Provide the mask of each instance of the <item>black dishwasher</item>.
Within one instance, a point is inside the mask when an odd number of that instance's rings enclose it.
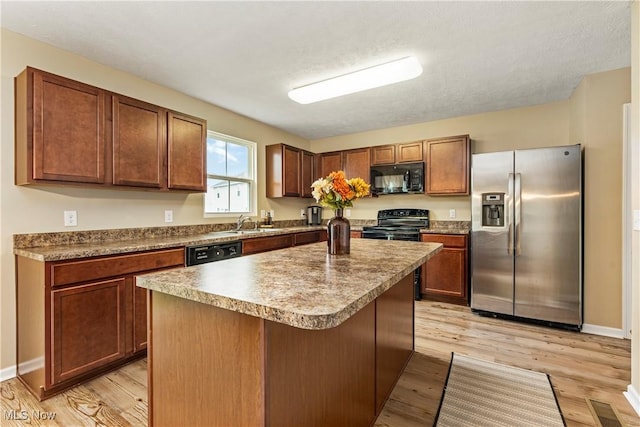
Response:
[[[185,253],[186,260],[185,261],[186,266],[191,266],[227,259],[241,256],[242,252],[242,245],[241,241],[235,241],[231,242],[226,242],[207,245],[187,246]]]

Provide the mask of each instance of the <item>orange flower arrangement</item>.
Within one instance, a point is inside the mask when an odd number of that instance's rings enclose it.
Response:
[[[343,171],[331,172],[326,178],[321,178],[315,181],[312,185],[312,193],[314,197],[322,206],[329,207],[333,209],[341,209],[353,206],[353,200],[364,197],[369,194],[370,185],[361,178],[346,179],[345,175]]]

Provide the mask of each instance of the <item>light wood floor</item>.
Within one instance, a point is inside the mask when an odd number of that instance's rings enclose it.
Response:
[[[568,426],[594,426],[595,422],[587,407],[585,397],[609,403],[615,407],[628,426],[640,426],[640,420],[622,394],[630,382],[630,341],[576,333],[473,315],[468,308],[434,302],[422,301],[416,303],[416,352],[376,422],[376,426],[404,427],[432,425],[438,407],[452,352],[455,352],[549,374]],[[1,383],[0,426],[23,426],[27,422],[7,420],[9,413],[19,418],[26,413],[30,425],[65,426],[145,426],[147,417],[146,360],[140,360],[43,402],[37,402],[15,378]],[[44,417],[54,413],[55,420],[38,420],[34,414]]]

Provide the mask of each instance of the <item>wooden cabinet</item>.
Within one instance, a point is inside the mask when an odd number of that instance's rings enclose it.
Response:
[[[206,147],[207,125],[205,120],[179,113],[168,111],[167,116],[167,188],[174,190],[187,190],[201,192],[207,192],[206,177]]]
[[[314,154],[301,149],[283,144],[268,145],[265,150],[266,152],[266,178],[267,184],[266,197],[311,197],[311,185],[313,181],[313,170]]]
[[[105,93],[97,88],[50,74],[28,68],[15,79],[15,126],[16,147],[15,182],[19,185],[36,183],[40,181],[101,184],[105,182],[105,164],[106,114]]]
[[[349,179],[357,177],[361,178],[367,182],[370,180],[370,172],[371,156],[369,148],[361,148],[363,149],[348,150],[343,152],[343,168],[346,178]]]
[[[15,110],[15,181],[17,185],[40,184],[78,184],[108,187],[123,186],[163,190],[206,191],[206,121],[168,110],[161,107],[29,67],[15,78],[16,99]]]
[[[435,234],[421,234],[421,241],[443,243],[443,249],[424,264],[421,273],[421,291],[426,298],[440,301],[468,305],[468,235]]]
[[[396,153],[396,145],[385,145],[383,146],[377,146],[371,147],[371,165],[377,165],[392,164],[396,162],[395,151]]]
[[[321,153],[317,155],[317,178],[323,178],[329,175],[329,173],[343,169],[342,152],[338,151],[339,152],[333,152]]]
[[[425,141],[426,147],[426,152],[425,156],[426,164],[426,192],[430,195],[468,195],[470,187],[470,141],[468,135],[434,139]]]
[[[134,275],[184,265],[184,248],[169,249],[112,256],[49,262],[43,262],[16,256],[18,331],[18,375],[27,386],[39,399],[43,399],[138,357],[145,356],[147,332],[146,290],[135,287]]]
[[[53,383],[60,383],[126,357],[125,340],[126,325],[123,309],[125,305],[126,293],[125,278],[118,278],[110,280],[53,290],[52,295],[53,328],[52,345]]]
[[[415,142],[402,143],[371,147],[371,165],[381,165],[399,163],[421,162],[424,161],[423,150],[423,141],[413,141]]]
[[[326,230],[316,230],[297,233],[262,237],[242,240],[242,254],[247,255],[295,246],[319,242],[327,240],[327,234]]]
[[[166,145],[166,110],[160,107],[133,99],[115,95],[112,100],[113,110],[113,184],[118,185],[135,186],[161,188],[165,182],[164,167],[164,153]]]
[[[350,237],[353,238],[361,238],[362,236],[362,231],[357,231],[351,230],[350,233]]]
[[[397,144],[397,156],[396,163],[422,162],[424,157],[423,154],[423,141],[416,141],[414,142]]]

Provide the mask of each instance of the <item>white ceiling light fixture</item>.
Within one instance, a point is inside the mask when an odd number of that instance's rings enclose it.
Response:
[[[288,93],[289,98],[301,104],[307,104],[379,87],[412,79],[422,74],[422,68],[416,57],[407,57],[368,68],[294,89]]]

